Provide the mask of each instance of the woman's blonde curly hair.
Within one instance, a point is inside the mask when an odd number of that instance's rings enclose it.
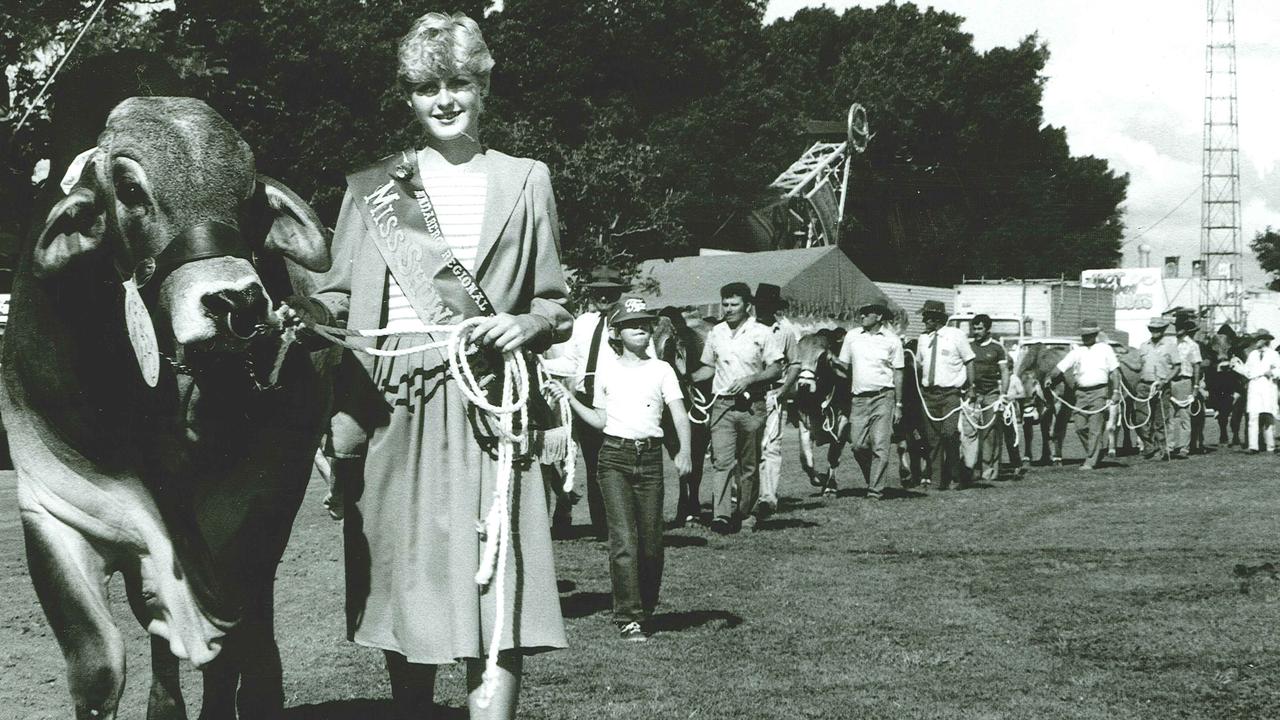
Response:
[[[488,94],[490,72],[495,64],[477,23],[463,13],[455,13],[451,16],[433,11],[418,18],[410,30],[400,41],[398,51],[398,80],[406,92],[430,79],[466,76],[473,78],[481,89],[482,94]]]

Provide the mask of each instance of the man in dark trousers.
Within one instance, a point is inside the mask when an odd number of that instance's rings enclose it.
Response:
[[[587,311],[576,316],[570,338],[550,349],[544,358],[544,367],[552,374],[571,377],[579,400],[590,406],[594,397],[596,378],[602,366],[616,360],[617,356],[608,341],[610,337],[607,317],[609,310],[629,286],[618,271],[608,267],[599,267],[593,270],[587,283]],[[574,436],[583,456],[586,468],[587,499],[593,533],[600,541],[608,538],[603,500],[598,483],[596,469],[602,436],[600,432],[575,417]],[[566,529],[568,508],[559,500],[553,521],[558,531]]]
[[[920,311],[926,331],[920,335],[917,348],[917,358],[923,398],[925,438],[929,460],[929,479],[922,484],[922,489],[931,483],[941,490],[961,486],[963,463],[960,453],[959,409],[962,399],[973,399],[974,389],[973,351],[967,333],[946,325],[947,313],[942,301],[927,300]]]

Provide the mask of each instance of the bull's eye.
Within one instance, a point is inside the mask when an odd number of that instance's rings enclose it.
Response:
[[[141,205],[145,202],[146,196],[145,192],[139,183],[128,181],[123,181],[117,184],[116,193],[120,202],[128,207],[136,207]]]

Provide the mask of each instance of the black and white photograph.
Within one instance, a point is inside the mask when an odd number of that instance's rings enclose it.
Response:
[[[1280,343],[1280,49],[1280,2],[1236,0],[15,0],[0,15],[0,508],[0,717],[18,720],[917,720],[1261,720],[1280,717]]]

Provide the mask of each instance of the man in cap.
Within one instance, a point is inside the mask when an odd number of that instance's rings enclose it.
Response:
[[[1081,470],[1093,470],[1103,455],[1108,402],[1119,402],[1120,385],[1118,359],[1109,344],[1097,340],[1100,329],[1096,322],[1086,321],[1080,326],[1081,344],[1073,347],[1055,368],[1047,383],[1050,390],[1069,371],[1074,371],[1076,404],[1079,410],[1073,413],[1077,432],[1085,451],[1085,458]]]
[[[1147,401],[1135,400],[1134,421],[1138,426],[1137,431],[1143,446],[1143,457],[1149,459],[1156,457],[1167,459],[1166,416],[1161,404],[1163,391],[1173,376],[1173,368],[1177,360],[1176,342],[1168,333],[1169,322],[1167,318],[1157,316],[1150,319],[1148,327],[1151,338],[1140,346],[1139,351],[1143,363],[1135,393],[1140,398],[1151,398]]]
[[[778,313],[787,307],[788,303],[781,295],[781,288],[776,284],[758,283],[755,297],[755,315],[757,322],[769,329],[773,342],[783,353],[783,370],[781,378],[766,393],[766,417],[762,435],[760,478],[760,498],[757,513],[764,518],[776,510],[778,499],[777,494],[782,468],[782,452],[783,406],[792,392],[800,369],[797,354],[797,339],[794,333],[782,323]]]
[[[936,480],[939,491],[949,489],[953,484],[960,487],[963,462],[960,452],[959,415],[958,409],[962,399],[973,399],[974,354],[967,334],[958,328],[946,326],[947,312],[942,302],[927,299],[920,310],[925,328],[918,341],[917,358],[920,375],[920,391],[923,396],[925,416],[923,420],[926,450],[929,460],[929,479],[924,481],[922,489]]]
[[[618,357],[608,342],[610,336],[607,313],[628,287],[618,270],[601,265],[592,271],[586,284],[587,310],[576,317],[569,339],[549,349],[544,358],[544,366],[550,374],[574,378],[573,386],[579,400],[589,405],[593,402],[597,374]],[[577,443],[582,452],[586,469],[586,482],[588,505],[593,534],[600,540],[608,539],[604,504],[598,483],[596,469],[603,434],[575,416],[574,432]],[[558,532],[567,529],[569,505],[558,497],[553,522]]]
[[[765,392],[782,374],[783,353],[775,342],[771,330],[750,317],[752,294],[746,283],[734,282],[721,287],[723,320],[715,325],[707,336],[701,360],[703,364],[692,376],[694,383],[712,379],[713,400],[708,421],[713,452],[714,500],[712,530],[720,534],[732,533],[737,523],[746,519],[753,528],[758,518],[754,515],[759,497],[759,469],[762,431],[765,419]],[[736,476],[737,501],[732,500]]]
[[[974,478],[986,481],[995,480],[999,473],[1000,446],[1008,427],[996,417],[996,404],[1007,392],[1010,377],[1009,358],[1004,346],[991,335],[992,321],[988,314],[976,314],[970,322],[971,348],[974,354],[973,367],[975,402],[983,411],[972,416],[977,424],[966,422],[964,430],[976,445],[972,468]],[[1008,443],[1011,453],[1010,461],[1018,468],[1019,476],[1023,473],[1020,456],[1015,443]]]
[[[850,437],[855,459],[862,471],[866,484],[868,498],[879,499],[883,497],[888,469],[891,463],[893,425],[901,420],[904,356],[901,339],[886,327],[885,322],[890,316],[888,309],[882,302],[869,302],[858,309],[861,326],[847,333],[835,364],[837,372],[851,381]]]
[[[1167,429],[1170,459],[1184,459],[1188,457],[1191,446],[1191,406],[1194,401],[1200,380],[1202,357],[1199,345],[1192,336],[1198,326],[1194,318],[1189,315],[1179,317],[1174,324],[1177,336],[1174,373],[1166,393],[1166,403],[1168,422]]]

